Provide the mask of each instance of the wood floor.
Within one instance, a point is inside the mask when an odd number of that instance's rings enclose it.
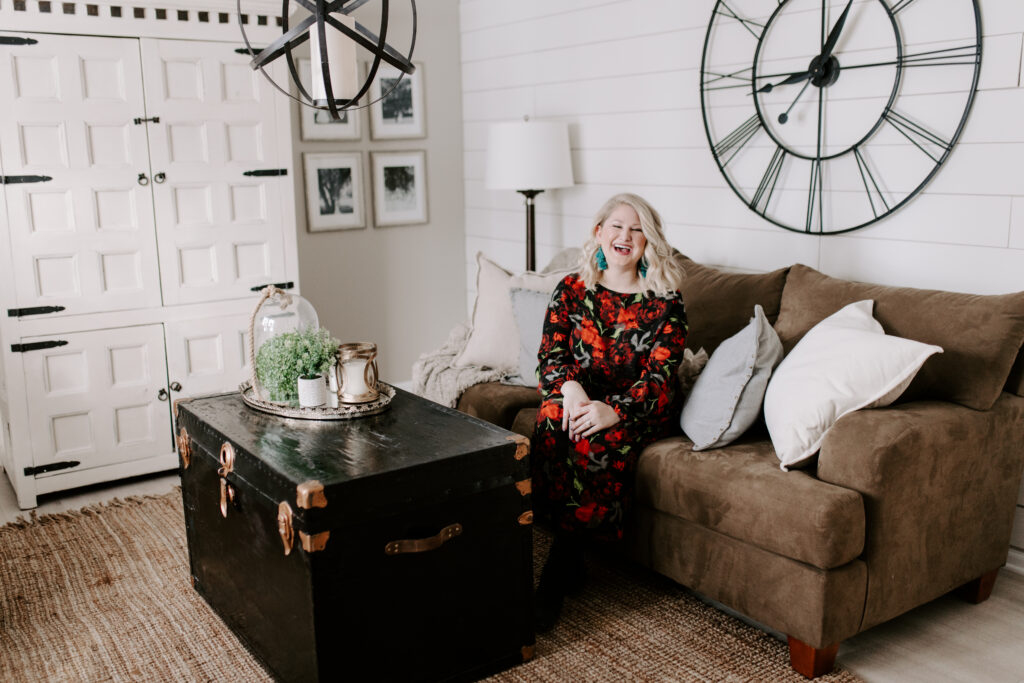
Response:
[[[991,598],[982,604],[972,605],[950,596],[943,597],[842,643],[836,661],[871,683],[934,683],[947,681],[969,683],[1024,683],[1024,576],[1004,568],[1000,573]],[[112,498],[168,492],[179,482],[174,473],[139,478],[114,485],[95,487],[41,498],[37,514],[67,511]],[[25,514],[18,509],[15,496],[5,475],[0,474],[0,525]]]

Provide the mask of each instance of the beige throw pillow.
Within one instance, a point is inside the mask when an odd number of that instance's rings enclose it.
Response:
[[[455,366],[477,366],[494,368],[516,374],[519,363],[520,336],[513,313],[510,292],[512,287],[550,293],[561,279],[565,277],[566,272],[540,273],[526,272],[515,276],[478,252],[477,298],[474,307],[471,333],[466,346],[455,360]]]

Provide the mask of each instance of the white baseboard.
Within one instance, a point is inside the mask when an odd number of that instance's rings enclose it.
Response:
[[[1011,547],[1009,553],[1005,569],[1012,571],[1018,574],[1024,575],[1024,551]]]

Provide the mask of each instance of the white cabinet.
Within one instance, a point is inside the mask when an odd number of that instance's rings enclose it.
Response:
[[[106,20],[111,36],[0,31],[0,174],[0,345],[0,458],[24,508],[33,507],[39,494],[176,467],[172,404],[179,397],[235,390],[249,372],[244,339],[256,289],[270,283],[298,284],[289,102],[235,50],[241,45],[236,22],[218,29],[208,20],[196,28],[204,40],[186,40],[190,26],[159,23],[155,13],[139,24],[139,35],[124,35],[133,25]],[[199,11],[183,17],[202,22]]]

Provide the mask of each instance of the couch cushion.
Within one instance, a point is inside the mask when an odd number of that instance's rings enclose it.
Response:
[[[510,429],[517,415],[522,408],[534,408],[540,405],[541,399],[540,393],[536,388],[517,385],[508,385],[497,382],[488,382],[472,386],[463,393],[456,406],[458,410],[506,429]]]
[[[656,442],[644,450],[638,462],[636,503],[670,514],[764,549],[824,569],[839,567],[856,558],[863,551],[865,535],[864,505],[860,493],[821,481],[804,471],[782,472],[768,440],[746,437],[722,449],[694,452],[690,441],[684,437],[674,437]]]
[[[761,305],[768,320],[774,324],[779,313],[781,297],[786,279],[788,267],[767,273],[730,273],[699,264],[682,255],[677,255],[678,260],[686,272],[680,289],[686,310],[689,328],[686,346],[696,351],[703,347],[710,355],[720,343],[735,334],[747,325],[755,305]]]
[[[1002,295],[977,295],[859,283],[830,277],[800,263],[790,269],[782,297],[780,312],[775,327],[787,352],[817,323],[850,303],[865,299],[875,299],[874,314],[886,333],[942,347],[945,352],[929,359],[905,393],[904,399],[945,399],[979,410],[989,409],[1002,391],[1024,339],[1024,292]]]

